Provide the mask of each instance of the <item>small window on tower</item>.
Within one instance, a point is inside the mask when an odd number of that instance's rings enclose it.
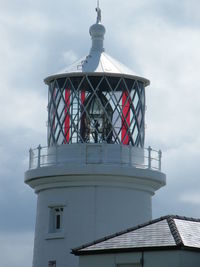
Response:
[[[56,267],[56,261],[49,261],[48,263],[48,267]]]
[[[141,264],[134,263],[132,264],[120,264],[116,266],[118,267],[141,267]]]
[[[62,231],[63,211],[64,210],[63,207],[50,207],[50,217],[49,232],[51,233],[60,232]]]

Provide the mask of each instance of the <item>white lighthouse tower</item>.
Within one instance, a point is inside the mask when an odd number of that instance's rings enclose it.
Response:
[[[44,148],[40,146],[34,150],[30,149],[30,160],[29,169],[25,174],[25,182],[34,189],[38,197],[34,248],[33,267],[43,267],[47,266],[60,267],[66,266],[71,267],[78,267],[77,258],[70,253],[71,248],[134,225],[150,220],[152,216],[152,207],[151,200],[156,190],[165,185],[165,175],[161,171],[161,151],[156,152],[152,148],[144,149],[145,129],[145,87],[149,85],[149,80],[139,76],[105,53],[103,42],[106,28],[101,24],[101,10],[97,6],[97,22],[91,26],[89,31],[92,39],[92,44],[89,54],[71,66],[56,74],[46,77],[45,82],[48,86],[48,145]]]

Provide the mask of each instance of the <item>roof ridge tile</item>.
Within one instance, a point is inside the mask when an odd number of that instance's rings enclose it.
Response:
[[[175,217],[176,219],[176,216],[170,216],[167,218],[167,222],[169,226],[171,233],[174,239],[177,246],[182,246],[183,244],[184,246],[183,241],[180,234],[178,229],[174,220]]]

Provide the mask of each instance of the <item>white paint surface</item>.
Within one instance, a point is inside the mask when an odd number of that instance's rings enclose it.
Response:
[[[68,163],[61,165],[57,164],[49,167],[43,167],[36,169],[27,171],[25,181],[38,193],[37,216],[36,221],[34,254],[33,267],[41,267],[48,266],[48,261],[52,260],[56,260],[56,267],[68,266],[69,267],[78,267],[78,258],[70,253],[72,248],[135,225],[150,220],[152,216],[152,211],[151,198],[155,191],[165,184],[165,175],[158,171],[140,168],[136,168],[130,165],[111,163],[81,164],[78,157],[76,166],[73,158],[73,164]],[[63,221],[63,228],[61,232],[57,233],[49,233],[49,214],[51,206],[64,206]],[[122,157],[122,154],[115,149],[113,156],[116,162],[118,157]],[[74,149],[78,149],[75,144]],[[120,162],[124,162],[123,157]]]
[[[100,267],[104,266],[109,267],[115,267],[128,266],[133,267],[131,266],[138,267],[195,267],[199,266],[200,260],[200,253],[191,251],[179,250],[173,250],[169,251],[154,251],[144,252],[143,257],[143,265],[141,264],[142,256],[142,252],[117,253],[113,254],[105,254],[95,255],[79,256],[80,260],[79,267]]]

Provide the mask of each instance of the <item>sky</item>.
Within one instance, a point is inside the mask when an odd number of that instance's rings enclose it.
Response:
[[[46,146],[47,96],[47,87],[42,80],[49,75],[56,72],[80,58],[88,54],[91,44],[88,28],[96,21],[95,9],[96,5],[96,0],[73,1],[65,0],[54,1],[50,0],[0,0],[0,141],[0,235],[1,267],[31,267],[36,209],[36,195],[24,182],[24,173],[28,168],[28,151],[30,147],[35,148],[39,144]],[[200,1],[196,0],[99,0],[102,11],[102,21],[106,28],[105,44],[106,52],[126,65],[139,75],[148,78],[151,82],[150,86],[146,88],[146,99],[147,103],[146,118],[146,147],[151,146],[155,149],[161,149],[163,153],[162,164],[162,169],[167,175],[167,186],[158,191],[153,198],[153,218],[168,214],[176,214],[200,218],[200,173],[199,169],[200,155],[200,71],[200,18],[199,14],[200,6]]]

